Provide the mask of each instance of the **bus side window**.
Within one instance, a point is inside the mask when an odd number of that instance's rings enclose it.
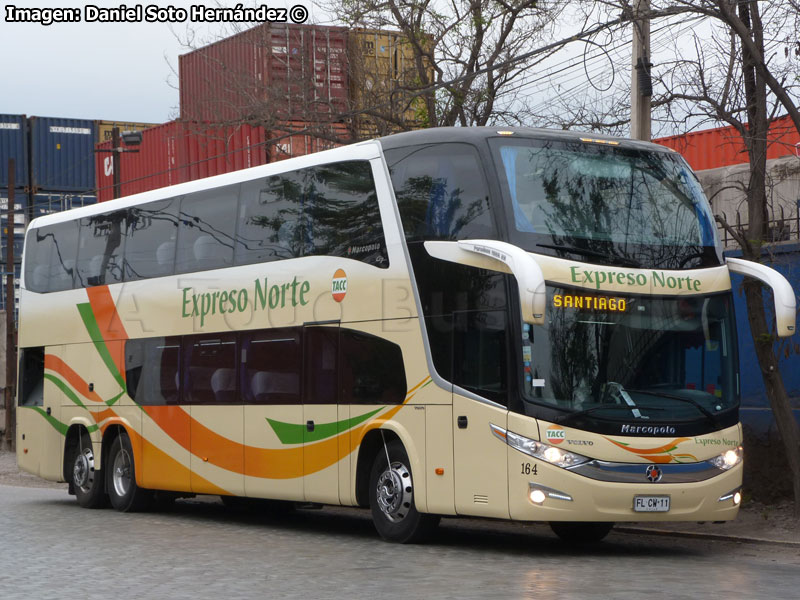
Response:
[[[242,184],[234,258],[236,265],[252,264],[302,256],[303,243],[301,223],[302,215],[303,184],[302,176],[297,172],[280,174]]]
[[[180,402],[180,380],[179,376],[181,337],[173,336],[130,340],[126,342],[125,353],[127,394],[139,405],[174,405]]]
[[[18,406],[43,406],[44,356],[44,347],[22,348],[20,359],[20,382],[21,388],[18,394]]]
[[[305,255],[323,255],[350,258],[388,269],[388,258],[375,186],[370,164],[366,161],[349,161],[313,167],[307,170],[305,212],[303,220],[307,245]]]
[[[123,210],[84,218],[78,220],[79,228],[79,238],[77,262],[77,286],[85,287],[122,282],[122,259],[125,233],[127,229],[126,224],[127,211]]]
[[[506,334],[507,328],[506,311],[468,311],[454,314],[453,343],[453,383],[484,397],[503,405],[507,405],[508,351]]]
[[[402,352],[400,346],[382,338],[365,333],[342,329],[340,333],[340,373],[339,378],[341,389],[340,401],[344,403],[361,404],[401,404],[405,398],[407,387]]]
[[[301,404],[301,351],[299,330],[286,328],[242,333],[241,347],[242,357],[241,386],[244,404]]]
[[[472,145],[460,143],[428,145],[387,150],[386,157],[407,241],[474,239],[493,237],[493,228],[489,208],[489,193],[479,155]]]
[[[183,403],[213,405],[238,403],[237,387],[236,383],[237,353],[236,335],[232,333],[224,333],[199,336],[188,336],[183,339],[184,358],[183,382],[184,386]]]
[[[76,221],[72,221],[30,230],[26,238],[26,284],[31,291],[38,292],[51,292],[71,289],[76,285],[80,285],[75,274],[75,261],[77,252],[78,234],[78,225]]]
[[[175,273],[193,272],[228,267],[233,265],[233,257],[235,226],[238,207],[239,184],[185,195],[181,200],[180,206]]]
[[[179,197],[154,202],[131,208],[129,212],[127,236],[125,247],[125,268],[124,279],[128,281],[172,275],[174,271],[175,254],[178,226],[178,213]]]

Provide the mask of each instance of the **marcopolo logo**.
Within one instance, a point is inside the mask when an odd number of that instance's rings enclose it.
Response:
[[[333,276],[331,287],[332,298],[337,302],[341,302],[345,297],[347,290],[347,277],[345,271],[341,269],[337,269]]]
[[[559,444],[566,440],[566,432],[561,426],[553,425],[546,430],[546,438],[550,443],[555,444]]]

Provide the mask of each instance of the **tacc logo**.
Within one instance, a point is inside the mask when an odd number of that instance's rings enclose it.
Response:
[[[566,431],[560,426],[555,425],[550,427],[546,431],[546,438],[550,443],[555,444],[559,444],[566,440]]]

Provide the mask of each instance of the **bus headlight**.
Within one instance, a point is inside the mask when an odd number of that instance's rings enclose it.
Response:
[[[506,435],[507,444],[524,453],[552,464],[560,467],[565,468],[588,462],[590,458],[551,446],[542,443],[508,431]]]
[[[743,448],[740,446],[735,449],[728,450],[709,460],[712,464],[723,471],[727,471],[742,462],[743,456]]]

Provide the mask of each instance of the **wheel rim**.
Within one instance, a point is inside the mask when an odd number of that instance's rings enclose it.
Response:
[[[73,467],[73,482],[81,491],[86,492],[92,488],[94,481],[94,476],[95,472],[93,452],[91,448],[85,448],[78,453],[75,459]]]
[[[413,489],[411,475],[407,467],[399,462],[394,462],[379,476],[377,484],[377,504],[381,511],[390,522],[399,522],[406,518],[412,505],[413,497]]]
[[[112,479],[115,492],[119,497],[125,496],[131,488],[132,478],[132,462],[129,454],[123,447],[117,454],[115,458],[112,471],[113,475]]]

